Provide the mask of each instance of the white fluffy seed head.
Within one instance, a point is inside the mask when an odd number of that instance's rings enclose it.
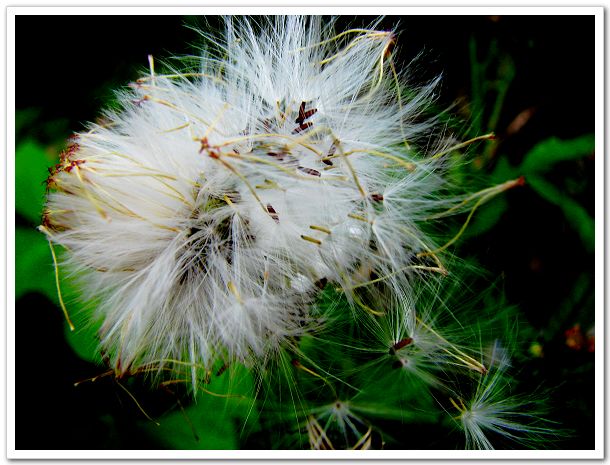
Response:
[[[362,268],[386,278],[383,282],[399,302],[409,290],[411,270],[424,266],[413,261],[416,254],[434,247],[416,226],[439,205],[434,193],[442,184],[436,160],[416,155],[417,141],[427,136],[434,122],[421,117],[432,97],[435,82],[406,94],[402,76],[396,73],[390,55],[397,37],[392,31],[352,30],[336,35],[318,17],[279,17],[261,28],[245,20],[227,19],[225,39],[214,39],[216,52],[204,52],[198,69],[159,74],[153,69],[120,95],[122,110],[105,113],[107,122],[79,135],[49,178],[50,191],[42,228],[52,241],[68,250],[67,265],[84,277],[89,296],[100,298],[99,312],[102,317],[101,345],[119,373],[149,364],[207,366],[219,358],[247,362],[268,358],[286,339],[303,333],[312,323],[309,309],[321,282],[334,282],[351,295],[355,286],[363,285]]]

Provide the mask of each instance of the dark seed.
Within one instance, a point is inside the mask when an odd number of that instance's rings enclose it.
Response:
[[[321,173],[318,171],[314,169],[298,166],[298,170],[304,173],[309,175],[321,177]]]
[[[275,222],[279,224],[279,217],[277,213],[273,207],[272,208],[271,204],[267,204],[266,207],[267,210],[271,217]]]
[[[409,337],[407,337],[395,343],[389,350],[390,355],[395,355],[397,351],[408,345],[412,343],[413,339]]]
[[[313,123],[311,122],[304,122],[299,125],[299,127],[295,128],[292,132],[292,134],[296,134],[300,133],[304,131],[313,125]]]

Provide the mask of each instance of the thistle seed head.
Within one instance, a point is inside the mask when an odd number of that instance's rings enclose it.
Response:
[[[101,345],[118,373],[146,365],[190,367],[196,384],[196,369],[222,359],[253,363],[270,357],[286,339],[300,335],[314,323],[309,309],[321,283],[332,282],[351,296],[374,272],[391,293],[401,296],[409,289],[415,254],[435,247],[417,226],[439,203],[434,193],[443,183],[438,171],[442,161],[416,151],[417,141],[427,136],[435,121],[422,118],[437,81],[406,94],[403,78],[391,61],[396,38],[394,32],[363,29],[335,33],[317,17],[278,17],[260,28],[243,19],[227,19],[224,39],[207,37],[216,52],[203,52],[197,70],[174,70],[165,74],[157,73],[151,57],[149,73],[119,95],[121,110],[105,112],[105,124],[93,124],[62,157],[50,174],[48,199],[41,229],[67,252],[66,264],[84,279],[87,296],[100,299]],[[369,277],[362,277],[362,268],[370,269]]]

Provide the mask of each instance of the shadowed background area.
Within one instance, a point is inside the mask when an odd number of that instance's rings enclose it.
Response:
[[[527,342],[522,348],[523,385],[528,389],[551,388],[551,418],[566,432],[558,438],[555,448],[590,449],[594,447],[594,211],[594,18],[582,16],[444,16],[400,17],[386,16],[378,27],[389,29],[398,24],[398,45],[395,57],[399,68],[417,58],[411,65],[414,82],[423,83],[442,73],[438,104],[440,110],[451,106],[456,118],[446,122],[464,139],[495,131],[497,140],[470,148],[467,178],[497,183],[524,174],[527,183],[482,207],[461,243],[459,254],[482,266],[503,291],[503,304],[521,307]],[[196,53],[202,38],[191,26],[211,31],[220,26],[220,19],[176,16],[18,16],[16,23],[16,358],[16,442],[17,449],[272,448],[269,438],[253,425],[250,436],[236,424],[238,415],[222,423],[217,419],[194,427],[188,440],[162,437],[163,430],[147,419],[128,394],[134,395],[152,418],[190,402],[181,390],[149,391],[142,380],[130,380],[129,393],[109,376],[74,387],[74,382],[104,373],[106,369],[82,358],[77,342],[65,340],[65,323],[56,299],[52,264],[45,238],[36,231],[44,198],[43,180],[71,133],[85,129],[84,123],[95,120],[117,89],[138,78],[148,68],[147,54],[157,58]],[[452,437],[431,440],[427,429],[393,425],[393,436],[406,438],[391,448],[455,448]],[[336,29],[367,26],[374,18],[340,17]]]

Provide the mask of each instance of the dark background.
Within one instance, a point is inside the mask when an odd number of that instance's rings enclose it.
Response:
[[[446,16],[424,17],[386,16],[380,26],[386,29],[399,28],[399,58],[407,62],[422,52],[424,57],[417,69],[417,77],[423,81],[442,73],[444,77],[441,98],[448,103],[467,96],[470,88],[469,39],[474,35],[482,47],[497,38],[499,48],[512,56],[519,71],[510,91],[504,112],[506,125],[519,111],[532,106],[541,107],[529,130],[539,139],[547,135],[575,136],[591,130],[594,122],[594,17],[572,16]],[[218,26],[220,19],[213,17],[207,19],[172,16],[22,16],[17,18],[16,41],[16,109],[42,107],[44,119],[67,118],[73,131],[97,115],[114,88],[125,85],[138,76],[137,72],[148,68],[147,55],[151,54],[157,58],[194,53],[201,39],[196,32],[185,26],[192,24]],[[339,19],[337,29],[367,25],[374,17],[347,17]]]
[[[476,114],[471,105],[470,43],[474,37],[481,60],[494,40],[500,55],[510,56],[516,70],[497,124],[498,152],[507,153],[515,166],[532,146],[548,137],[571,138],[594,131],[594,17],[573,16],[445,16],[401,17],[387,16],[381,24],[387,29],[399,23],[397,62],[407,63],[421,52],[414,69],[419,83],[443,73],[438,107],[453,106],[463,121],[464,133]],[[578,322],[585,330],[594,323],[593,250],[586,250],[576,232],[559,210],[526,187],[506,193],[510,207],[492,230],[465,244],[463,253],[474,256],[492,276],[501,277],[508,303],[519,306],[526,320],[544,341],[544,357],[528,360],[525,371],[532,373],[531,388],[543,384],[552,389],[553,419],[571,433],[561,436],[555,448],[590,449],[594,447],[593,353],[567,348],[564,332]],[[33,115],[17,135],[18,141],[32,137],[50,146],[84,128],[85,122],[94,120],[117,87],[125,86],[147,68],[147,54],[162,57],[194,53],[201,38],[186,24],[206,27],[204,20],[177,16],[17,16],[16,26],[16,111],[30,111]],[[100,368],[79,359],[64,341],[62,313],[42,294],[30,293],[18,300],[16,311],[16,447],[22,449],[155,448],[159,446],[136,427],[139,413],[112,382],[103,380],[79,390],[73,387],[74,381],[99,374]],[[574,196],[594,217],[594,155],[574,164],[559,166],[549,175],[560,184],[575,177],[580,185]],[[147,393],[143,387],[133,386],[134,391],[148,400],[154,416],[172,404],[172,398],[162,393]],[[533,115],[516,135],[506,135],[506,128],[521,111],[534,108]],[[575,281],[585,275],[585,291],[566,308]],[[346,25],[363,26],[369,19],[342,16],[337,29]],[[34,227],[32,223],[17,215],[17,227]],[[244,447],[254,448],[266,445],[249,442]],[[218,24],[218,18],[207,19],[212,26]],[[558,318],[558,309],[567,308]],[[487,169],[495,167],[492,159]]]

